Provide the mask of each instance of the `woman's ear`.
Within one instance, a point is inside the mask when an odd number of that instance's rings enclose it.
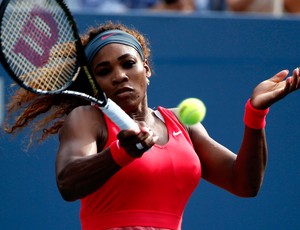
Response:
[[[144,65],[143,63],[146,75],[147,78],[150,78],[152,73],[151,74],[151,69],[149,65],[149,63],[147,59],[144,60]]]

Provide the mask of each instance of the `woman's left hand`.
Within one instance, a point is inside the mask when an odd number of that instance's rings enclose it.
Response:
[[[287,76],[289,72],[288,70],[281,71],[271,78],[262,82],[255,88],[251,97],[251,103],[254,108],[259,109],[265,109],[269,107],[286,96],[290,93],[299,89],[300,87],[300,77],[299,68],[293,69],[293,75],[288,77]]]

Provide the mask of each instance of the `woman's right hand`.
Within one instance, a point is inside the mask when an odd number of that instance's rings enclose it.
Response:
[[[122,148],[131,156],[135,158],[139,158],[140,157],[156,143],[159,137],[155,135],[152,130],[145,126],[145,123],[141,122],[139,123],[140,129],[140,131],[136,131],[131,129],[127,130],[123,130],[118,133],[117,138],[119,139],[119,143]]]

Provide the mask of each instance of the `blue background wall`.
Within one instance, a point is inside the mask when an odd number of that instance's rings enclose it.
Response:
[[[84,32],[88,26],[108,20],[118,21],[133,26],[144,33],[151,41],[155,74],[154,72],[149,91],[150,107],[161,105],[174,108],[185,97],[199,97],[207,104],[207,115],[203,123],[210,135],[230,149],[237,152],[242,139],[243,129],[243,110],[245,102],[251,94],[252,90],[258,83],[283,69],[293,69],[299,65],[300,45],[299,33],[300,23],[298,18],[278,18],[247,16],[210,15],[187,16],[134,14],[136,15],[76,15],[76,19],[79,24],[80,31]],[[299,107],[300,91],[273,106],[267,120],[267,133],[269,148],[269,161],[262,189],[256,198],[246,199],[236,197],[202,180],[193,195],[186,209],[183,221],[183,230],[208,229],[300,229],[299,212],[299,196],[300,130]],[[10,230],[25,229],[45,229],[49,230],[80,229],[79,216],[79,202],[68,203],[62,200],[57,190],[55,182],[54,163],[58,142],[55,136],[42,145],[33,147],[27,152],[23,151],[25,134],[13,138],[1,132],[0,143],[0,229]],[[4,79],[7,88],[11,82],[1,66],[0,74]],[[5,93],[6,98],[11,94],[8,89]]]

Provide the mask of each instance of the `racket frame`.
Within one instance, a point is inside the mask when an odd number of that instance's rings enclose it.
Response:
[[[81,41],[76,23],[69,9],[66,4],[63,0],[49,0],[54,1],[62,8],[65,15],[69,24],[72,29],[73,36],[75,40],[75,45],[77,57],[76,58],[76,62],[74,70],[69,80],[64,86],[57,90],[48,91],[44,90],[38,90],[31,87],[24,83],[15,73],[11,68],[5,57],[6,56],[3,52],[2,41],[2,27],[0,24],[0,38],[1,44],[0,55],[0,59],[3,66],[7,72],[13,79],[15,82],[25,89],[34,93],[46,95],[49,94],[65,94],[72,95],[73,92],[75,96],[78,96],[94,102],[96,101],[90,97],[92,96],[85,93],[70,90],[64,91],[69,88],[72,84],[77,78],[81,70],[83,70],[91,87],[93,92],[93,96],[98,100],[97,104],[102,107],[107,103],[107,98],[105,94],[97,83],[92,75],[85,55],[84,48]],[[0,22],[2,22],[7,5],[9,4],[10,0],[3,0],[0,7]]]
[[[72,77],[61,89],[53,91],[39,90],[34,89],[23,83],[15,74],[6,60],[5,55],[2,50],[2,23],[0,25],[0,38],[1,44],[0,55],[0,59],[4,67],[8,73],[19,85],[27,90],[37,94],[49,95],[50,94],[62,94],[76,96],[89,101],[93,103],[98,105],[101,110],[122,130],[129,129],[139,130],[137,123],[114,102],[107,97],[95,80],[91,73],[85,54],[81,39],[79,35],[77,26],[73,17],[69,9],[66,4],[63,0],[48,0],[51,1],[55,1],[63,10],[72,29],[73,35],[75,39],[75,44],[77,56],[76,61],[76,67]],[[94,96],[91,96],[82,92],[73,91],[68,89],[80,74],[80,68],[82,68],[92,88]],[[3,0],[0,7],[0,22],[2,22],[7,5],[9,4],[10,0]]]

